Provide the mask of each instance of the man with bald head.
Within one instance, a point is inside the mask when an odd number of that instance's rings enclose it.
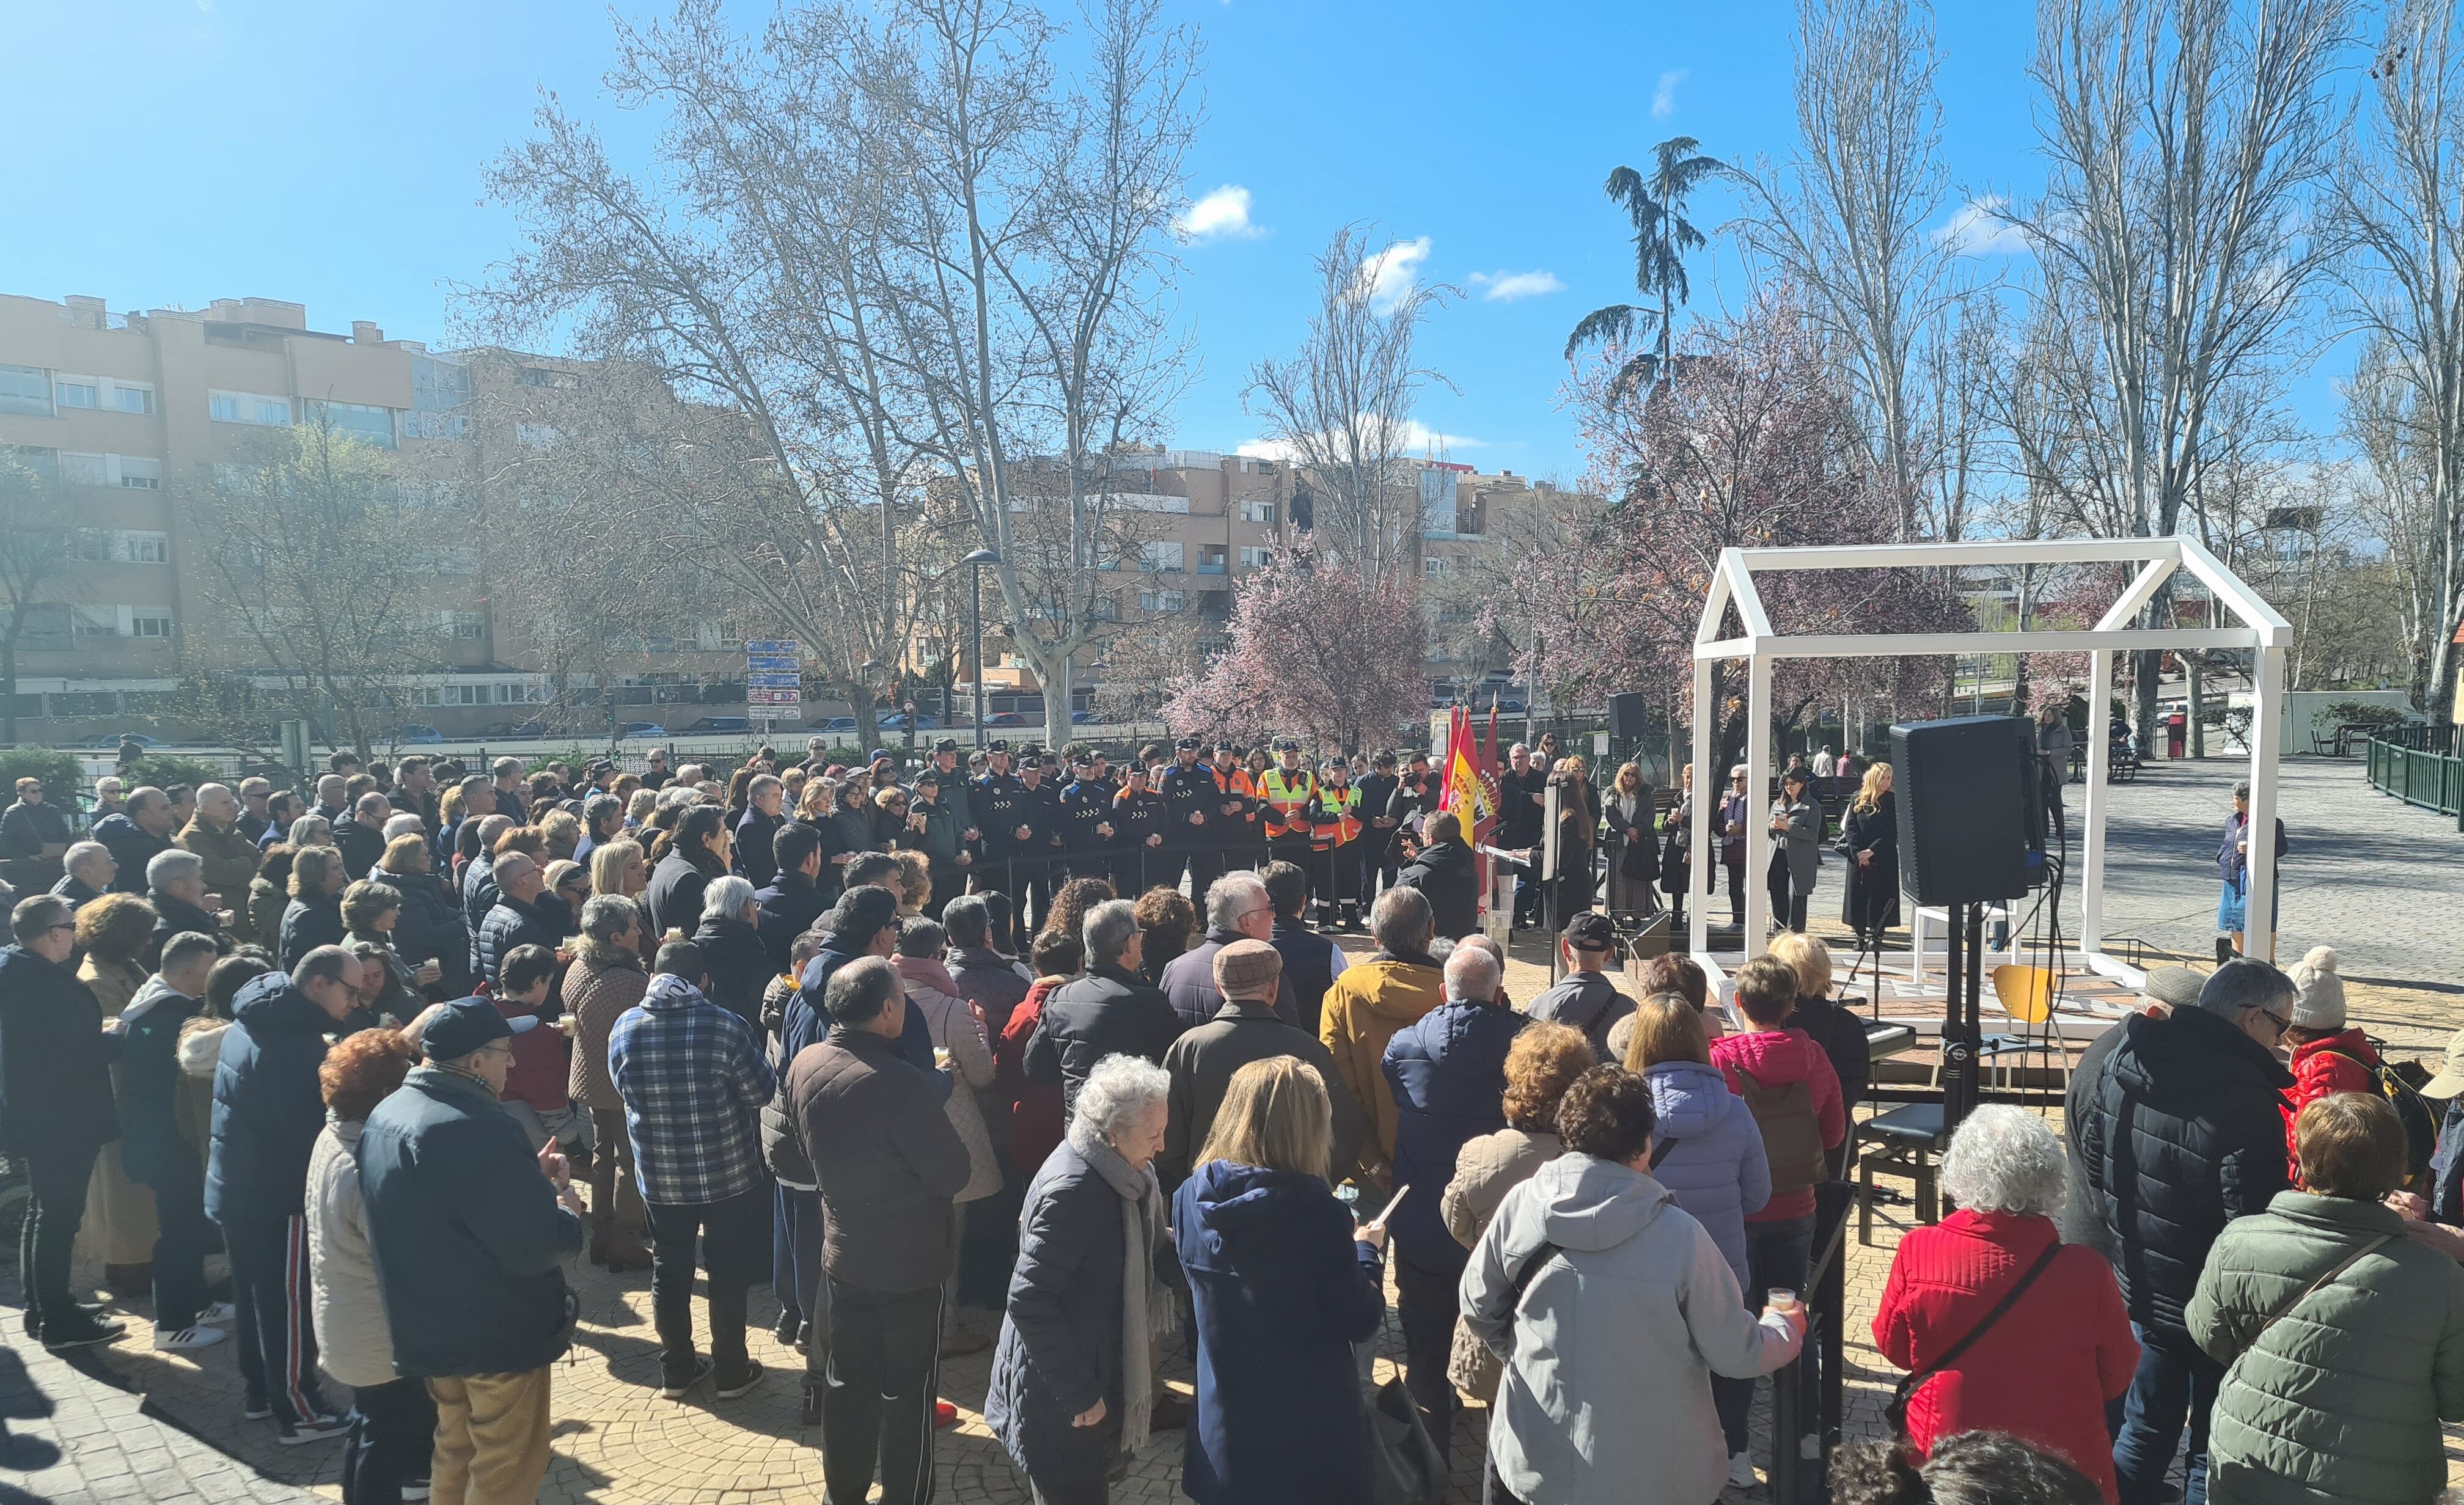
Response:
[[[342,852],[346,873],[355,881],[368,876],[385,851],[385,824],[394,814],[390,802],[384,794],[371,791],[362,795],[354,801],[350,818],[334,826],[334,844]]]
[[[491,985],[500,985],[502,961],[520,946],[537,945],[553,951],[570,935],[570,916],[561,905],[551,906],[541,903],[545,873],[537,862],[520,851],[509,851],[496,858],[494,869],[498,897],[483,920],[476,938],[481,969]]]
[[[144,872],[152,858],[172,845],[170,839],[176,827],[172,803],[164,790],[149,785],[131,790],[121,812],[96,821],[92,834],[110,850],[119,869],[111,886],[117,891],[142,894],[144,889]]]
[[[241,814],[240,797],[227,785],[208,782],[197,790],[195,812],[175,838],[178,846],[201,859],[205,887],[214,897],[213,907],[243,909],[260,855],[255,845],[238,826]]]

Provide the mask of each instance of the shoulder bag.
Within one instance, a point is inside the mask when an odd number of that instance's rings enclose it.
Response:
[[[2300,1306],[2306,1299],[2338,1279],[2362,1258],[2393,1239],[2397,1235],[2383,1233],[2364,1241],[2288,1301],[2279,1307],[2259,1326],[2228,1367],[2228,1376],[2246,1355],[2255,1351],[2267,1332]]]
[[[2061,1252],[2064,1247],[2057,1239],[2049,1246],[1972,1328],[1932,1363],[1902,1379],[1883,1411],[1895,1437],[1903,1443],[1907,1440],[1906,1412],[1913,1395],[1924,1383],[1952,1364],[1999,1321]]]

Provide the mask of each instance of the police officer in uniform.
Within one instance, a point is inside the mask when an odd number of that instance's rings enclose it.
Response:
[[[1064,855],[1064,818],[1059,789],[1046,777],[1046,767],[1042,749],[1030,746],[1021,752],[1013,835],[1019,845],[1018,876],[1012,897],[1023,930],[1030,908],[1038,925],[1048,910],[1054,884],[1054,862]]]
[[[1011,752],[1006,740],[994,740],[987,750],[987,771],[968,787],[972,818],[980,829],[983,858],[975,880],[979,889],[1002,893],[1011,899],[1014,906],[1020,892],[1013,862],[1021,849],[1015,833],[1021,822],[1021,782],[1010,771]]]
[[[943,736],[933,745],[932,765],[938,774],[939,803],[948,806],[959,828],[961,840],[971,851],[980,845],[981,838],[972,797],[972,783],[959,769],[960,748],[957,738]]]
[[[1164,772],[1161,787],[1169,817],[1166,847],[1185,852],[1184,865],[1192,880],[1191,891],[1200,902],[1216,874],[1220,854],[1199,849],[1226,840],[1233,834],[1221,810],[1223,796],[1211,768],[1199,762],[1199,740],[1185,736],[1177,741],[1174,763]],[[1177,887],[1181,869],[1173,867],[1159,876],[1151,875],[1150,883]]]
[[[1319,786],[1314,774],[1304,765],[1298,740],[1283,736],[1274,742],[1277,763],[1259,780],[1258,793],[1265,805],[1265,831],[1271,860],[1290,862],[1310,876],[1311,884],[1321,898],[1326,894],[1314,850],[1315,823]]]
[[[1116,830],[1112,880],[1116,894],[1128,899],[1142,894],[1172,858],[1164,849],[1169,819],[1168,804],[1160,790],[1165,767],[1159,760],[1140,775],[1133,774],[1114,801],[1113,824]]]
[[[1360,914],[1367,914],[1380,886],[1392,886],[1398,872],[1394,844],[1396,825],[1390,807],[1399,781],[1396,774],[1396,757],[1391,752],[1379,752],[1373,761],[1372,772],[1355,782],[1362,834],[1359,851],[1357,898]]]
[[[1060,800],[1063,840],[1068,877],[1110,877],[1111,853],[1119,833],[1112,812],[1113,792],[1109,783],[1097,777],[1094,756],[1082,750],[1075,757],[1075,777],[1061,790]]]

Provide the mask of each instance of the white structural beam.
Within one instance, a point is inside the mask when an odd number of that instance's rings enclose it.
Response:
[[[2084,848],[2080,892],[2082,917],[2079,949],[2092,953],[2100,950],[2102,943],[2102,886],[2104,874],[2105,830],[2109,810],[2108,763],[2114,651],[2102,648],[2092,653],[2088,696],[2090,700],[2084,820]]]
[[[2103,539],[2024,540],[1750,549],[1740,551],[1747,571],[1887,568],[1962,568],[1980,565],[2121,562],[2183,557],[2177,538],[2130,538]]]
[[[2275,837],[2277,811],[2277,775],[2282,731],[2281,711],[2287,650],[2278,645],[2259,649],[2255,675],[2256,696],[2250,738],[2252,761],[2247,836],[2247,895],[2245,912],[2244,949],[2247,955],[2273,960],[2277,917],[2275,913]]]
[[[1775,636],[1751,575],[1740,551],[1724,550],[1721,559],[1721,569],[1729,576],[1732,599],[1743,626],[1744,635],[1750,640],[1769,640]]]
[[[1749,959],[1763,955],[1770,918],[1770,901],[1764,875],[1769,864],[1771,840],[1769,805],[1771,776],[1772,744],[1771,712],[1772,659],[1759,655],[1750,662],[1747,744],[1747,784],[1744,804],[1746,842],[1744,883],[1746,905],[1742,951]]]
[[[1696,657],[1721,659],[1751,655],[1771,659],[1794,659],[2117,650],[2205,648],[2246,649],[2259,646],[2259,633],[2248,628],[2098,630],[2080,629],[1892,634],[1839,634],[1775,637],[1755,641],[1726,640],[1695,646]]]
[[[2288,644],[2292,628],[2287,621],[2195,539],[2180,538],[2182,564],[2203,581],[2248,626],[2255,631],[2259,644],[2273,646]]]
[[[1689,809],[1688,843],[1690,856],[1688,882],[1692,890],[1682,902],[1689,916],[1689,949],[1698,956],[1707,952],[1707,909],[1708,879],[1712,871],[1710,836],[1726,783],[1715,776],[1712,759],[1716,730],[1713,698],[1713,664],[1699,660],[1694,666],[1692,763],[1694,781]]]
[[[2127,627],[2153,596],[2181,566],[2177,554],[2171,556],[2150,560],[2097,624],[2100,630],[2114,630]]]
[[[1715,565],[1705,596],[1703,612],[1699,618],[1695,640],[1699,644],[1715,637],[1724,622],[1727,608],[1732,597],[1732,578],[1728,564],[1736,550],[1724,550]]]

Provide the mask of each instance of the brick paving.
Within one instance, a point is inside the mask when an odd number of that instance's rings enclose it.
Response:
[[[339,1442],[280,1449],[270,1422],[244,1422],[229,1345],[186,1358],[151,1353],[143,1308],[122,1303],[132,1336],[67,1362],[25,1342],[11,1317],[0,1360],[0,1500],[279,1504],[334,1497]],[[753,1394],[737,1401],[659,1402],[647,1276],[579,1272],[583,1322],[575,1350],[556,1373],[556,1454],[542,1500],[715,1505],[816,1499],[821,1482],[818,1434],[796,1426],[801,1358],[756,1331],[752,1349],[771,1371]],[[2358,766],[2299,759],[2285,766],[2284,799],[2293,850],[2286,862],[2283,959],[2322,939],[2340,947],[2361,1015],[2404,1045],[2434,1050],[2464,1018],[2464,941],[2453,923],[2464,895],[2464,841],[2448,823],[2370,792]],[[2238,764],[2165,765],[2116,790],[2108,929],[2191,959],[2212,958],[2213,850]],[[941,1393],[962,1410],[962,1425],[936,1447],[940,1497],[972,1505],[1026,1500],[1025,1487],[980,1422],[990,1353],[944,1363]],[[1868,1328],[1907,1207],[1882,1208],[1871,1249],[1847,1236],[1847,1434],[1881,1435],[1880,1408],[1896,1376],[1871,1347]],[[1181,1433],[1161,1433],[1134,1462],[1115,1499],[1160,1504],[1176,1500]],[[1473,1407],[1457,1426],[1451,1501],[1476,1502],[1486,1416]],[[1545,949],[1534,939],[1518,945],[1507,977],[1512,995],[1527,999],[1545,986]],[[1392,1376],[1401,1342],[1391,1323],[1380,1341],[1379,1379]],[[2464,1483],[2464,1431],[2450,1429],[2451,1480]],[[1185,1352],[1172,1355],[1163,1375],[1185,1391],[1191,1375]],[[1767,1415],[1758,1407],[1756,1457],[1768,1460]],[[776,1308],[757,1291],[752,1319],[761,1328]],[[1760,1488],[1725,1494],[1731,1502],[1767,1499]],[[1817,917],[1837,908],[1828,889],[1814,902]]]

